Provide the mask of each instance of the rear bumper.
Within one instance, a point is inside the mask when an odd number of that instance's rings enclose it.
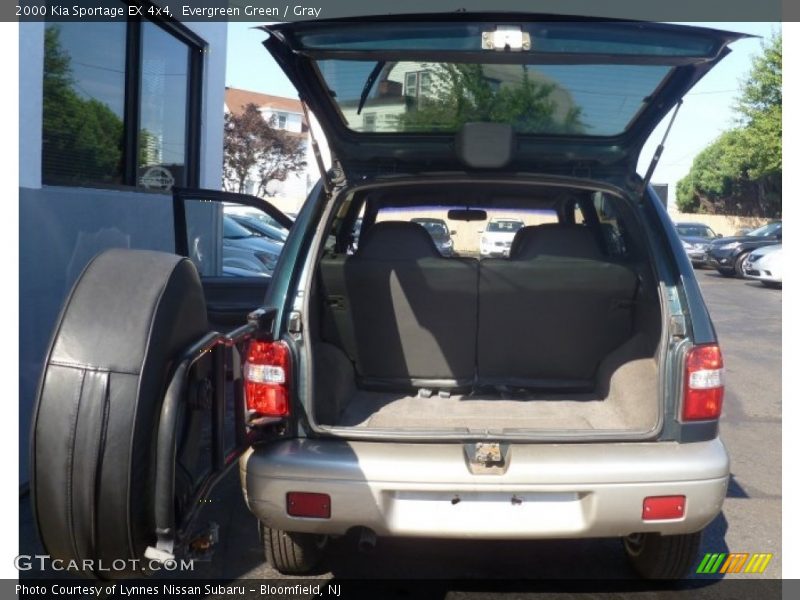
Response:
[[[279,442],[249,450],[240,461],[241,482],[249,508],[265,525],[284,530],[340,535],[355,527],[368,527],[383,536],[425,536],[443,538],[508,539],[610,537],[650,531],[672,534],[689,533],[702,529],[720,512],[727,488],[729,469],[728,454],[719,439],[700,443],[518,444],[510,447],[505,474],[475,474],[470,471],[462,444],[422,444],[336,441],[304,439]],[[331,496],[331,519],[290,517],[286,512],[286,494],[291,491],[326,493]],[[685,517],[677,520],[644,522],[641,517],[645,496],[686,495]]]

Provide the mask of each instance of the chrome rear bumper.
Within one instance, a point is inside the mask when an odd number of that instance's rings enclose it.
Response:
[[[354,527],[368,527],[383,536],[425,536],[447,538],[514,539],[604,537],[621,536],[636,532],[687,533],[702,529],[720,512],[727,488],[729,468],[728,455],[720,440],[696,443],[512,444],[507,457],[507,470],[501,474],[472,474],[462,444],[423,444],[305,440],[279,442],[249,450],[240,461],[241,481],[249,509],[263,522],[276,529],[341,535]],[[331,497],[331,519],[290,517],[286,511],[286,493],[293,491],[325,493]],[[681,519],[665,521],[642,521],[642,504],[645,496],[686,495],[686,513]]]

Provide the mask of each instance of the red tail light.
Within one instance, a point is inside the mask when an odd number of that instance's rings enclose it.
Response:
[[[723,377],[723,361],[719,346],[715,344],[709,345],[699,345],[692,348],[687,352],[685,363],[683,404],[682,413],[682,419],[686,421],[718,419],[721,413],[724,392]]]
[[[304,492],[288,492],[286,496],[286,506],[287,514],[297,517],[330,518],[331,514],[331,500],[328,494]]]
[[[290,396],[289,387],[291,360],[289,348],[285,342],[262,341],[252,340],[248,346],[244,367],[245,397],[247,409],[255,413],[259,416],[276,417],[284,417],[289,415]]]
[[[686,497],[682,496],[668,496],[646,497],[643,502],[642,520],[653,520],[678,519],[683,518],[685,511]]]

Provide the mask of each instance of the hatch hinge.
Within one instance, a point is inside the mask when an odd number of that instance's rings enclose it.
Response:
[[[664,149],[666,140],[669,134],[679,110],[683,102],[682,97],[677,103],[663,136],[661,143],[657,147],[643,180],[641,188],[641,193],[644,194],[657,166]]]

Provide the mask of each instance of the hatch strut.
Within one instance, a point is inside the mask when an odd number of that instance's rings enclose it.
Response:
[[[330,197],[332,189],[332,185],[327,171],[325,168],[319,148],[312,127],[308,109],[305,101],[301,100],[301,104],[306,121],[308,124],[312,149],[320,174],[321,179],[324,190],[327,196]]]
[[[650,181],[664,149],[665,143],[678,112],[684,100],[680,99],[675,108],[661,142],[658,146],[652,159],[645,176],[642,185],[642,194],[645,191]]]

